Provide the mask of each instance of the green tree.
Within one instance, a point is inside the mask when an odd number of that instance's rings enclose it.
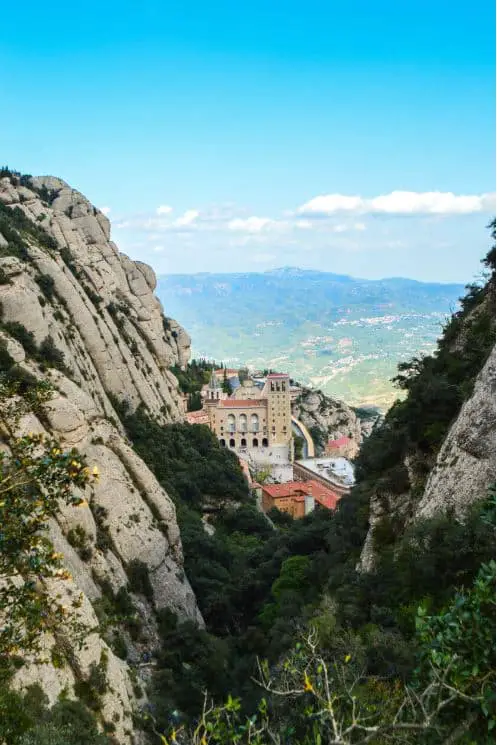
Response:
[[[223,377],[222,388],[223,392],[231,396],[232,390],[227,374],[226,368],[225,367]]]
[[[22,413],[41,406],[51,395],[50,389],[43,385],[30,389],[25,398],[14,398],[17,387],[0,382],[0,419],[3,437],[9,447],[9,452],[0,452],[0,612],[4,620],[0,629],[0,657],[6,659],[38,648],[40,633],[66,620],[67,611],[49,591],[45,583],[49,577],[65,578],[69,574],[62,564],[62,556],[56,553],[46,534],[48,519],[57,513],[61,499],[70,504],[78,504],[81,500],[73,495],[73,486],[84,487],[90,479],[89,469],[76,450],[63,451],[56,439],[33,433],[21,437],[15,436],[15,425]]]

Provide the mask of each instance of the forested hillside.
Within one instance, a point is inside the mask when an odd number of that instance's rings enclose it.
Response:
[[[0,417],[2,450],[0,460],[0,742],[11,745],[165,745],[349,745],[395,743],[431,745],[489,743],[494,741],[495,471],[490,435],[494,435],[495,247],[484,257],[484,282],[468,287],[460,309],[449,322],[434,354],[400,365],[396,383],[405,394],[363,446],[357,460],[358,484],[333,513],[319,509],[299,522],[274,512],[271,525],[257,509],[234,454],[221,448],[209,428],[183,423],[179,384],[185,393],[196,392],[207,371],[200,364],[192,382],[186,370],[189,335],[164,314],[153,293],[155,278],[149,267],[129,261],[109,239],[109,222],[83,196],[58,179],[33,179],[5,169],[0,175]]]
[[[493,666],[495,499],[492,477],[458,520],[448,506],[429,519],[411,520],[443,441],[495,344],[495,249],[485,257],[486,283],[468,287],[459,312],[449,322],[434,355],[400,365],[396,382],[408,395],[392,407],[383,426],[366,441],[357,461],[358,485],[333,514],[321,510],[294,524],[281,517],[276,531],[271,530],[240,490],[231,492],[244,506],[233,510],[228,500],[213,519],[215,534],[207,535],[201,526],[201,502],[208,495],[227,496],[223,487],[206,488],[201,468],[190,470],[187,494],[205,495],[199,499],[179,494],[185,485],[181,466],[167,459],[163,476],[156,458],[161,450],[167,453],[169,433],[136,414],[124,420],[129,434],[147,462],[177,501],[185,551],[185,564],[207,626],[202,631],[165,613],[161,619],[162,651],[158,657],[151,714],[157,729],[175,728],[179,742],[192,742],[309,743],[465,743],[494,741]],[[368,531],[372,534],[372,571],[358,571]],[[373,526],[370,521],[371,506],[388,498],[389,508]],[[199,717],[206,693],[219,706]],[[182,434],[189,442],[201,436],[185,426]],[[256,658],[268,661],[257,668]],[[207,429],[201,437],[211,441]]]

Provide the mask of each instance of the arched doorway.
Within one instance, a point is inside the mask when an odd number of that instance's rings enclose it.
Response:
[[[247,442],[245,438],[242,438],[241,441],[241,447],[245,447],[247,446]]]
[[[229,442],[229,446],[231,447],[235,447],[235,441],[232,437]]]
[[[251,432],[256,433],[259,431],[259,418],[257,414],[252,414],[251,417]]]
[[[226,446],[226,442],[225,439],[221,439],[220,442],[221,447],[225,447]]]
[[[239,430],[242,434],[247,432],[247,416],[244,414],[240,414],[239,419]]]
[[[267,438],[263,438],[262,443],[262,447],[268,447],[268,440]]]
[[[235,432],[236,423],[235,421],[235,417],[233,414],[229,414],[228,417],[228,432],[233,433]]]
[[[257,438],[253,438],[252,445],[254,447],[258,447],[259,443]]]

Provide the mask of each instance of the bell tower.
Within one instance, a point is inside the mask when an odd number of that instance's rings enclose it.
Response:
[[[290,448],[289,453],[290,461],[292,458],[292,451],[291,404],[289,374],[268,374],[263,394],[267,399],[267,425],[270,445],[286,445]]]

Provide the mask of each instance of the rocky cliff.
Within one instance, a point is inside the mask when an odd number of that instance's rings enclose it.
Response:
[[[54,584],[53,590],[70,604],[79,597],[76,611],[85,630],[82,647],[63,627],[43,641],[50,664],[26,664],[16,676],[16,686],[39,680],[52,703],[63,690],[69,696],[97,670],[104,676],[100,713],[101,721],[111,725],[119,744],[132,742],[132,712],[138,694],[136,666],[132,671],[128,662],[139,663],[144,650],[152,650],[156,641],[154,611],[164,607],[202,624],[195,598],[183,571],[182,549],[174,504],[127,442],[114,406],[118,403],[134,409],[141,404],[159,422],[182,420],[183,404],[170,365],[185,365],[189,355],[189,335],[174,321],[163,316],[161,304],[154,295],[155,277],[151,268],[120,253],[110,238],[109,221],[90,202],[60,179],[22,177],[7,173],[0,181],[0,263],[1,341],[3,350],[24,374],[49,382],[53,392],[39,412],[24,415],[16,424],[16,433],[41,432],[55,436],[64,448],[76,447],[100,476],[86,492],[80,507],[63,507],[49,528],[55,550],[63,554],[72,579]],[[113,620],[112,604],[125,596],[133,620],[133,630]],[[120,637],[127,662],[115,655],[111,647],[117,633]]]
[[[495,439],[496,435],[495,420],[495,348],[476,380],[472,395],[464,404],[443,443],[420,497],[412,490],[418,480],[408,455],[405,459],[405,464],[410,480],[411,491],[406,491],[402,494],[385,491],[375,494],[370,502],[369,528],[361,556],[361,570],[372,571],[375,565],[374,533],[377,527],[384,519],[394,517],[396,523],[403,526],[423,518],[432,517],[437,513],[453,512],[456,518],[463,517],[471,505],[485,497],[489,487],[495,480]]]
[[[292,414],[303,423],[310,431],[318,452],[321,452],[329,439],[337,439],[344,436],[349,437],[353,442],[350,458],[357,454],[363,437],[360,421],[353,409],[343,402],[334,398],[327,396],[320,391],[316,391],[303,387],[300,394],[292,406]]]
[[[446,326],[434,354],[399,366],[398,385],[408,393],[405,400],[397,402],[387,414],[384,422],[365,444],[358,459],[358,471],[364,493],[369,493],[369,527],[361,555],[360,570],[370,571],[375,568],[377,556],[386,544],[395,550],[406,529],[420,520],[449,514],[459,521],[465,518],[471,506],[487,497],[489,489],[495,482],[495,245],[483,260],[485,283],[468,286],[459,310],[455,312]]]
[[[456,516],[462,516],[473,503],[484,496],[490,484],[495,481],[496,432],[495,427],[496,410],[495,405],[495,348],[476,380],[472,395],[464,404],[456,420],[452,426],[443,444],[434,467],[430,473],[423,495],[416,509],[415,518],[430,517],[440,510],[453,509]]]
[[[115,416],[108,396],[127,401],[133,409],[141,402],[153,414],[166,421],[181,419],[183,412],[175,378],[169,370],[170,365],[185,365],[189,358],[190,338],[175,321],[164,317],[160,302],[153,294],[156,282],[153,270],[142,262],[134,262],[120,252],[110,238],[109,220],[83,196],[61,180],[51,177],[34,178],[18,183],[11,177],[4,177],[0,182],[0,201],[13,211],[9,229],[18,230],[24,235],[24,251],[11,251],[4,245],[0,265],[9,282],[2,284],[3,322],[16,321],[33,333],[37,344],[50,335],[63,355],[72,380],[89,395],[102,413]],[[25,229],[17,209],[21,211],[34,226],[30,233]],[[1,235],[0,245],[7,243],[9,236]],[[44,241],[44,232],[53,240]]]

